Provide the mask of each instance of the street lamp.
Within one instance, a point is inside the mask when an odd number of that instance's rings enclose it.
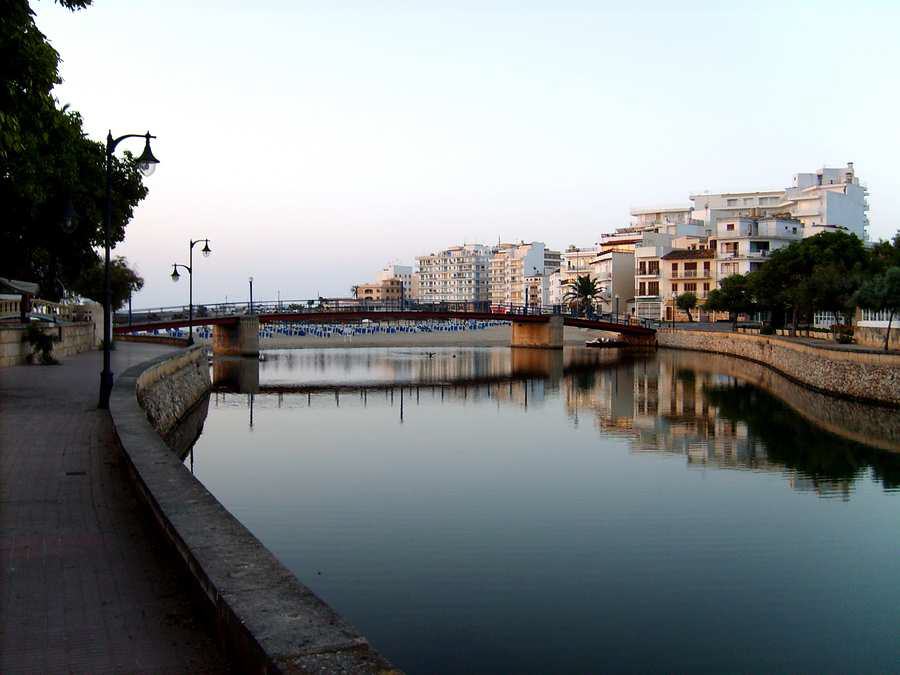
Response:
[[[99,403],[98,408],[107,409],[113,384],[113,373],[111,369],[111,297],[110,268],[110,240],[112,200],[112,161],[115,149],[120,142],[129,138],[145,138],[145,147],[141,155],[136,161],[138,170],[145,176],[151,176],[159,162],[152,153],[150,146],[150,139],[157,138],[149,133],[143,134],[127,134],[114,139],[110,130],[106,140],[104,229],[105,264],[104,271],[104,294],[103,301],[104,315],[103,368],[101,375]]]
[[[615,320],[617,324],[619,320],[619,296],[617,293],[614,298],[615,300],[615,312],[616,318]]]
[[[193,265],[192,256],[194,246],[202,242],[204,243],[204,247],[201,251],[204,257],[208,257],[211,253],[208,239],[191,240],[189,242],[189,263],[187,266],[174,264],[173,269],[172,278],[173,282],[177,282],[180,277],[177,271],[177,267],[181,266],[188,271],[189,277],[189,332],[188,345],[194,345],[193,332],[193,314],[192,291],[192,275]]]
[[[251,275],[249,278],[249,312],[251,316],[253,313],[253,278]]]

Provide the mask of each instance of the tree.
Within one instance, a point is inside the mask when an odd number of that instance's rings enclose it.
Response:
[[[870,262],[869,256],[862,241],[854,235],[841,231],[819,233],[774,251],[760,269],[752,273],[748,290],[759,306],[773,311],[788,310],[792,313],[791,332],[795,333],[801,316],[821,310],[844,314],[852,314],[852,297],[862,282]]]
[[[110,267],[111,306],[113,313],[121,308],[127,301],[130,294],[141,289],[145,280],[128,266],[127,259],[119,255],[111,260]],[[104,264],[98,259],[91,267],[83,271],[73,284],[71,291],[80,296],[102,302],[104,290]]]
[[[690,311],[697,306],[698,298],[693,292],[685,292],[677,297],[676,304],[678,309],[686,311],[689,322],[694,322]]]
[[[103,211],[105,196],[105,145],[85,138],[80,114],[60,105],[52,95],[52,88],[61,82],[58,72],[59,56],[35,25],[33,13],[26,0],[5,0],[0,15],[0,74],[5,85],[0,89],[0,202],[3,206],[4,227],[0,231],[0,268],[9,276],[39,282],[42,298],[59,300],[84,269],[90,269],[99,259],[96,249],[104,244]],[[148,194],[132,157],[127,152],[124,159],[112,161],[112,245],[124,239],[125,227],[133,215],[134,207]],[[90,4],[89,0],[59,0],[68,9],[80,9]]]
[[[854,297],[855,301],[860,307],[875,311],[888,311],[888,323],[885,335],[884,346],[886,352],[889,346],[891,326],[895,313],[900,311],[900,266],[895,266],[887,269],[881,274],[877,274],[862,284]]]
[[[732,322],[732,330],[736,330],[738,314],[751,312],[756,308],[750,292],[750,284],[747,276],[736,274],[721,280],[719,288],[709,292],[705,305],[706,309],[713,311],[727,311]]]
[[[563,300],[578,311],[582,313],[587,313],[593,306],[597,297],[601,294],[601,289],[595,280],[588,275],[583,276],[576,276],[575,280],[570,280],[566,285],[567,289],[563,296]]]

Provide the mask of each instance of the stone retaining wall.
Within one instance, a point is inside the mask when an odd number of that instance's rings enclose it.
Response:
[[[131,367],[117,379],[109,404],[113,423],[138,490],[148,504],[165,537],[171,542],[209,604],[220,638],[235,672],[274,673],[397,673],[357,630],[296,579],[185,467],[180,457],[164,443],[160,434],[172,429],[177,420],[205,395],[210,383],[204,348],[196,347]]]
[[[60,339],[54,343],[53,352],[53,357],[62,358],[87,351],[97,347],[97,342],[94,323],[86,321],[57,325],[47,324],[41,325],[44,331]],[[32,348],[25,340],[26,327],[18,323],[0,325],[0,367],[4,367],[25,364]]]
[[[736,333],[686,330],[662,330],[657,333],[658,347],[694,350],[728,354],[764,364],[805,385],[821,391],[858,400],[900,406],[900,354],[890,354],[845,350],[826,346],[816,347],[771,336],[745,335]]]

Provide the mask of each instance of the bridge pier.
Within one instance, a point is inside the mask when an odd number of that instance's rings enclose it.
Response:
[[[563,336],[564,320],[562,316],[550,316],[546,322],[533,322],[512,320],[512,330],[511,347],[518,347],[552,349],[563,349]]]
[[[637,334],[639,335],[625,333],[621,333],[621,340],[631,347],[654,348],[658,345],[655,332],[650,334]]]
[[[258,336],[259,324],[258,317],[253,316],[247,317],[238,317],[234,323],[213,326],[213,355],[232,356],[259,356],[259,340]]]

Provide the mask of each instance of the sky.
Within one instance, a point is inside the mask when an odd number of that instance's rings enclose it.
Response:
[[[171,263],[187,263],[189,238],[210,238],[211,257],[195,256],[195,302],[246,301],[249,276],[254,276],[254,299],[294,299],[349,294],[351,285],[369,280],[388,262],[414,263],[414,257],[462,242],[543,241],[552,248],[592,245],[602,233],[627,224],[632,206],[688,204],[691,192],[784,188],[796,173],[852,162],[870,192],[870,239],[889,238],[900,226],[898,80],[900,11],[899,2],[586,2],[484,1],[250,2],[95,1],[95,5],[75,14],[45,0],[35,3],[36,22],[63,58],[58,99],[81,112],[92,138],[151,131],[160,167],[145,182],[149,189],[115,254],[125,255],[145,279],[136,308],[187,303],[187,280],[171,283]],[[139,139],[119,149],[142,151]]]

